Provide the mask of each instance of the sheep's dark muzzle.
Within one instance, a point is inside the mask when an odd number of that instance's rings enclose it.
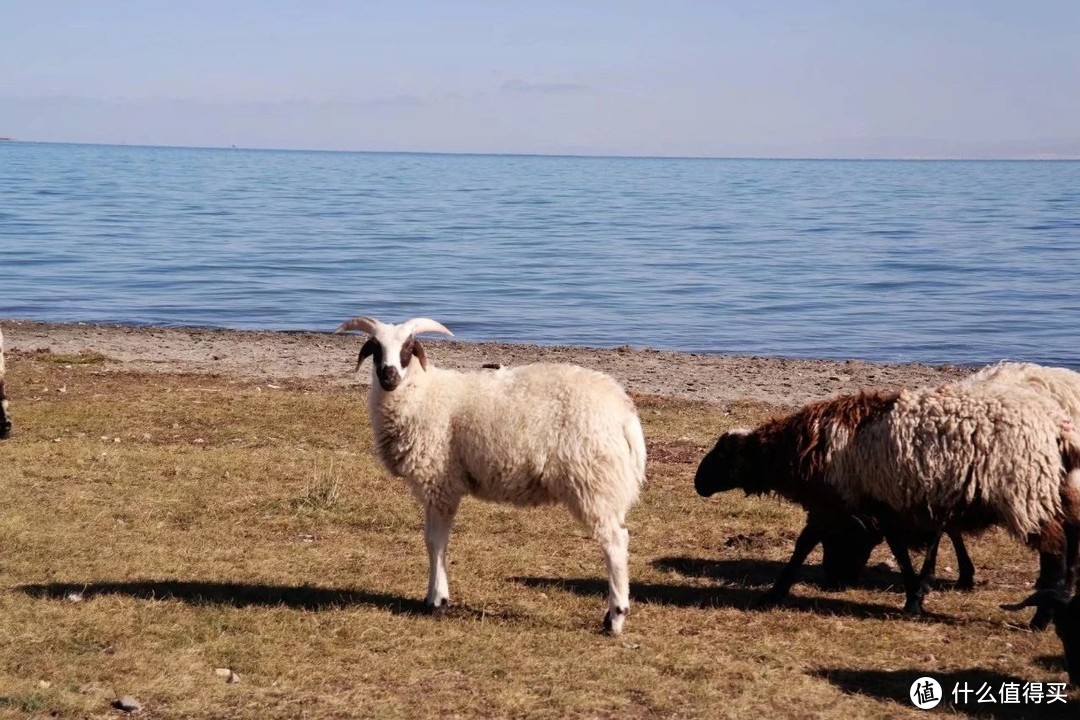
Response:
[[[398,370],[394,367],[386,366],[377,369],[377,375],[378,381],[383,390],[389,392],[394,390],[401,384],[402,377]]]
[[[694,483],[695,489],[699,496],[708,497],[718,492],[719,488],[714,478],[715,474],[714,464],[708,454],[700,463],[695,475],[695,479]]]

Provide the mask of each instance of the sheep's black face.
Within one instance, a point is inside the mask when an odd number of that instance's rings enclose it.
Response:
[[[708,497],[716,493],[730,490],[738,487],[738,468],[742,461],[741,455],[746,441],[746,435],[729,433],[720,437],[715,446],[702,460],[695,475],[695,489],[700,496]]]

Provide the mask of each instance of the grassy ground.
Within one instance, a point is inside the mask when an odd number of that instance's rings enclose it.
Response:
[[[328,389],[314,383],[268,386],[234,378],[130,373],[101,356],[13,355],[8,384],[16,426],[13,439],[0,445],[0,717],[111,717],[110,701],[132,694],[146,707],[142,717],[182,718],[505,717],[917,717],[906,696],[913,678],[930,673],[951,690],[952,682],[1064,681],[1058,638],[1017,628],[1027,619],[997,608],[1026,594],[1037,564],[1029,552],[997,532],[971,543],[981,585],[973,595],[944,590],[928,598],[929,620],[901,618],[897,575],[882,566],[870,573],[869,588],[830,594],[817,587],[817,559],[785,608],[765,611],[752,607],[789,553],[803,514],[781,501],[722,495],[706,502],[693,494],[692,477],[699,455],[720,430],[761,420],[771,409],[747,402],[724,407],[638,397],[650,447],[649,483],[630,519],[633,608],[622,638],[599,635],[605,586],[599,549],[557,508],[524,511],[466,501],[451,540],[451,591],[456,607],[443,619],[420,612],[427,579],[419,513],[403,484],[385,474],[372,458],[363,389]],[[1067,706],[966,705],[934,712],[986,717],[1076,717],[1076,692]],[[214,668],[232,668],[241,681],[228,684]],[[951,554],[943,550],[943,575],[950,576]]]

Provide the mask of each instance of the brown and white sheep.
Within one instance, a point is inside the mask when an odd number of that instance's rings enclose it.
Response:
[[[1040,552],[1045,586],[1063,588],[1080,536],[1080,439],[1061,407],[1030,388],[990,383],[976,387],[946,386],[930,389],[855,394],[812,404],[783,419],[771,421],[753,431],[726,433],[701,462],[694,483],[701,496],[741,487],[749,494],[776,493],[807,508],[810,521],[797,541],[794,553],[766,598],[776,601],[785,597],[807,555],[828,532],[849,522],[852,516],[869,515],[877,520],[904,576],[908,613],[920,614],[934,564],[938,540],[945,531],[976,532],[998,524]],[[930,539],[923,575],[915,575],[907,549],[912,540]]]
[[[1065,368],[1041,366],[1029,363],[1003,362],[987,367],[957,382],[960,387],[976,387],[989,383],[1000,383],[1027,387],[1047,397],[1060,405],[1070,417],[1075,427],[1080,428],[1080,373]],[[826,537],[822,542],[823,556],[822,563],[827,583],[832,586],[841,586],[854,583],[874,547],[883,540],[883,535],[869,518],[863,523],[850,525],[846,529]],[[960,534],[952,531],[950,536],[956,551],[959,570],[958,588],[965,589],[973,588],[974,568]],[[1031,624],[1040,628],[1048,626],[1050,614],[1045,603],[1040,608]],[[1053,574],[1040,574],[1039,587],[1043,586]],[[1075,577],[1067,579],[1067,589],[1071,589],[1077,581]],[[1071,567],[1076,567],[1075,562],[1070,562]]]

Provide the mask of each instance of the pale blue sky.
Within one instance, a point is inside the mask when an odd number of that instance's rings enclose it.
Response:
[[[323,149],[721,156],[986,156],[1080,156],[1080,3],[1075,0],[809,0],[614,2],[382,2],[340,1],[182,2],[16,2],[0,1],[0,135],[23,140]]]

